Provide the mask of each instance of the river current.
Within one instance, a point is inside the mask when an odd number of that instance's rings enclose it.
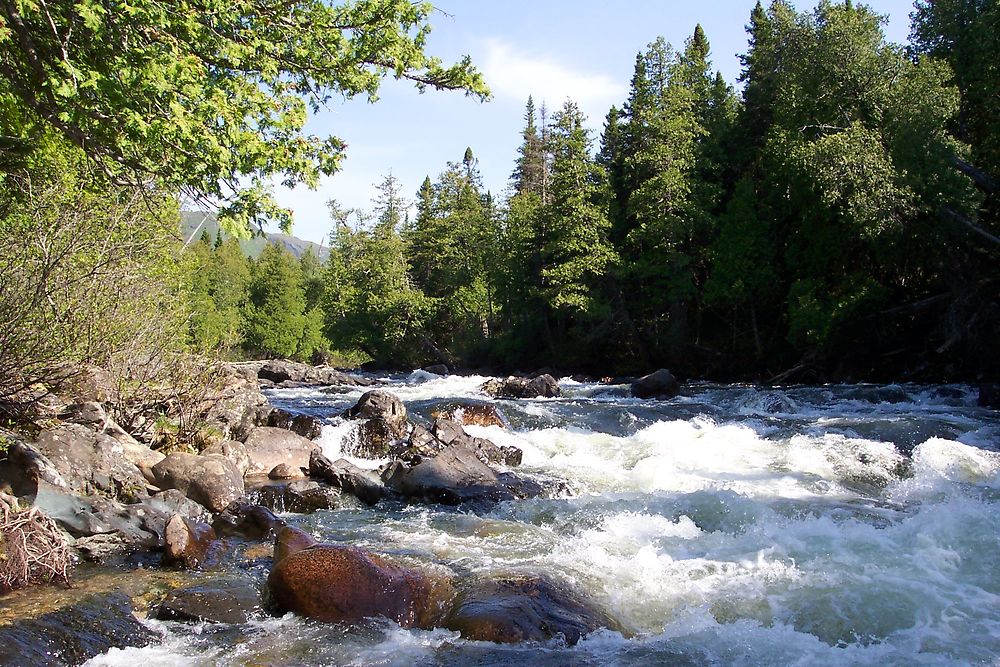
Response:
[[[571,648],[556,640],[543,644],[505,645],[467,641],[448,630],[409,630],[380,619],[356,626],[325,625],[294,617],[262,618],[241,627],[148,621],[164,636],[160,643],[141,649],[113,650],[88,665],[594,665],[952,665],[1000,664],[1000,413],[977,407],[974,389],[968,386],[844,385],[766,389],[735,385],[689,384],[671,401],[647,401],[629,398],[628,388],[562,380],[562,398],[495,401],[511,428],[466,426],[469,433],[523,449],[522,474],[566,480],[561,497],[503,503],[484,515],[438,506],[360,505],[284,517],[326,541],[351,543],[419,565],[466,573],[546,574],[584,591],[619,619],[629,633],[598,631]],[[352,425],[335,417],[361,397],[360,389],[346,387],[340,395],[309,389],[268,391],[272,404],[326,420],[320,443],[331,460],[350,453]],[[413,420],[427,420],[433,407],[454,400],[490,401],[477,387],[486,379],[417,373],[381,378],[404,402]],[[373,469],[383,462],[352,458],[353,462]]]

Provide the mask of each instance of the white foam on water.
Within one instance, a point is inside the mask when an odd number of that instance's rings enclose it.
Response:
[[[355,420],[338,419],[332,424],[325,424],[322,428],[320,436],[315,441],[325,457],[332,461],[344,459],[361,468],[372,470],[376,469],[388,461],[388,459],[371,459],[356,456],[352,454],[352,443],[356,442],[359,422]]]

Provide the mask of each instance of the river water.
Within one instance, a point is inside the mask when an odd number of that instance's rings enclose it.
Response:
[[[694,383],[669,402],[630,399],[627,388],[561,380],[563,398],[496,402],[512,428],[466,427],[470,433],[523,449],[521,473],[565,480],[569,489],[558,498],[509,502],[481,515],[443,507],[385,505],[370,509],[349,503],[342,509],[285,517],[327,541],[348,542],[416,564],[462,573],[545,573],[587,592],[622,622],[628,634],[600,630],[570,648],[559,642],[509,646],[467,641],[448,630],[406,630],[382,619],[351,627],[315,623],[292,617],[264,618],[241,627],[149,622],[163,634],[163,642],[143,649],[113,650],[90,665],[769,665],[936,665],[999,664],[1000,652],[1000,413],[976,407],[974,390],[969,386],[851,385],[771,389]],[[385,379],[416,420],[427,419],[432,407],[455,400],[489,401],[476,387],[487,378],[440,376],[419,372]],[[328,420],[320,442],[331,459],[350,453],[350,426],[334,417],[359,399],[360,389],[334,395],[304,389],[270,391],[271,403]],[[381,462],[352,459],[374,468]]]

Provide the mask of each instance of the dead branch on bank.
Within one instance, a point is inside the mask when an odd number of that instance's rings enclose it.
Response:
[[[17,498],[0,492],[0,593],[38,583],[54,582],[69,585],[69,571],[72,561],[70,549],[62,532],[54,521],[36,508],[19,508]]]

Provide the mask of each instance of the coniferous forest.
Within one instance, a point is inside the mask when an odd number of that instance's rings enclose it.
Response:
[[[303,86],[273,80],[283,111],[269,117],[264,99],[241,91],[238,73],[230,83],[235,115],[260,113],[261,144],[189,116],[146,121],[125,105],[116,118],[98,110],[99,94],[78,109],[60,111],[59,92],[32,96],[33,72],[5,64],[12,87],[4,105],[4,237],[9,251],[30,261],[4,265],[7,283],[26,287],[4,292],[5,310],[22,313],[4,331],[7,365],[23,369],[23,387],[69,358],[110,363],[124,341],[149,340],[153,320],[173,347],[238,356],[278,356],[404,368],[441,362],[453,367],[625,374],[666,366],[687,377],[786,381],[972,379],[996,375],[995,333],[1000,329],[1000,101],[1000,10],[994,2],[920,0],[915,6],[909,44],[887,43],[881,17],[859,3],[825,1],[803,13],[778,0],[752,10],[740,79],[734,88],[712,69],[710,37],[697,25],[681,46],[658,39],[637,53],[627,98],[609,110],[597,134],[572,99],[553,109],[527,98],[520,141],[506,192],[487,192],[481,181],[474,146],[445,165],[427,165],[428,176],[415,192],[388,175],[368,211],[347,210],[331,201],[330,255],[294,257],[275,245],[249,260],[229,234],[176,240],[177,192],[224,202],[219,219],[230,232],[254,228],[261,219],[288,220],[258,181],[241,188],[239,173],[283,173],[288,183],[314,184],[319,174],[335,170],[344,145],[335,139],[303,144],[284,137],[304,120]],[[467,60],[450,68],[407,51],[415,83],[485,95],[483,80]],[[52,305],[31,310],[38,275],[65,281]],[[319,81],[360,95],[374,89],[385,67],[365,79]],[[185,150],[157,156],[151,146],[183,146],[187,140],[213,148],[199,158]],[[115,336],[96,336],[87,323],[98,317],[118,321]],[[115,118],[130,130],[112,138],[99,134]],[[53,250],[95,261],[52,264]],[[56,226],[61,211],[74,211],[74,232]],[[93,282],[88,300],[70,287],[86,278]],[[14,130],[35,127],[30,143]],[[140,285],[124,299],[121,284]]]

